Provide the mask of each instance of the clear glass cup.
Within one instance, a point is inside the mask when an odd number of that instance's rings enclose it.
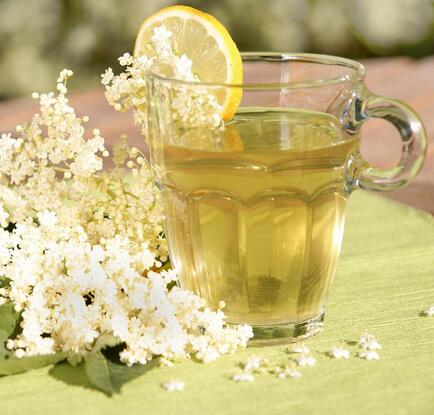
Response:
[[[186,82],[153,74],[147,80],[149,111],[148,139],[155,180],[162,192],[166,211],[166,228],[171,262],[179,271],[179,284],[205,298],[210,306],[216,308],[224,301],[228,322],[235,324],[247,323],[253,326],[255,336],[253,342],[263,344],[282,342],[319,333],[322,329],[327,296],[335,273],[343,235],[345,204],[351,192],[358,188],[385,191],[402,187],[415,177],[422,165],[426,148],[426,134],[420,118],[405,104],[393,99],[374,95],[364,84],[365,68],[359,62],[337,57],[307,54],[244,53],[243,57],[244,83],[239,85]],[[359,154],[360,128],[370,118],[384,118],[396,127],[402,139],[402,155],[398,164],[390,169],[378,169],[367,164]],[[199,97],[204,95],[242,97],[237,113],[223,128],[211,126],[206,118],[191,125],[187,118],[173,120],[173,110],[180,107],[179,96]]]

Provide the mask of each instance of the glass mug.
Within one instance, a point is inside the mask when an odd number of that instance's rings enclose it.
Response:
[[[365,68],[359,62],[337,57],[309,54],[244,53],[243,57],[244,83],[239,85],[186,82],[153,74],[148,76],[149,128],[148,132],[152,167],[156,183],[163,193],[166,216],[166,232],[171,262],[179,271],[179,284],[204,298],[214,309],[224,300],[228,324],[252,324],[254,332],[253,344],[280,343],[317,334],[322,330],[326,299],[335,273],[343,235],[345,204],[350,193],[357,188],[384,191],[402,187],[415,177],[423,163],[426,146],[426,135],[421,120],[408,106],[396,100],[374,95],[364,85]],[[217,96],[243,96],[236,114],[222,129],[203,125],[188,126],[170,116],[178,93],[199,94],[205,92]],[[390,169],[377,169],[364,162],[359,153],[360,130],[363,122],[372,118],[389,120],[398,130],[402,139],[402,155],[398,165]]]

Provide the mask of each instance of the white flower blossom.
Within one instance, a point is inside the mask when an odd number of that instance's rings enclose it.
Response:
[[[125,66],[130,65],[133,61],[133,57],[128,53],[124,53],[123,56],[119,57],[118,60],[121,66]]]
[[[184,79],[187,80],[194,81],[195,79],[192,69],[192,61],[184,54],[176,61],[175,70],[175,77],[180,78],[192,78],[190,79]],[[204,102],[203,98],[201,97],[202,98],[196,101],[203,104]]]
[[[10,302],[22,315],[21,332],[6,344],[19,357],[54,353],[60,351],[66,352],[71,363],[78,363],[97,343],[101,336],[111,336],[125,346],[119,354],[121,361],[128,365],[138,363],[145,364],[156,356],[171,360],[193,356],[205,363],[245,345],[253,333],[250,326],[228,327],[223,311],[209,309],[201,298],[172,284],[177,278],[176,271],[169,268],[167,246],[163,233],[164,216],[159,193],[154,186],[150,167],[143,154],[127,146],[125,136],[113,151],[115,168],[102,172],[103,162],[101,157],[106,151],[100,131],[95,128],[92,139],[85,139],[84,117],[77,117],[66,96],[66,80],[73,73],[64,69],[57,80],[63,85],[58,94],[39,94],[40,112],[18,130],[19,136],[15,138],[8,134],[0,135],[0,274],[11,282],[0,291],[0,303]],[[132,168],[124,167],[127,160],[132,161]],[[125,62],[132,58],[124,56]]]
[[[374,336],[370,334],[365,334],[360,337],[358,344],[362,349],[369,350],[378,350],[382,349],[382,346]]]
[[[432,305],[430,306],[421,312],[421,314],[425,316],[430,317],[434,316],[434,305]]]
[[[4,206],[1,206],[0,204],[0,226],[4,228],[8,226],[9,222],[9,214],[7,210],[5,210]]]
[[[374,336],[366,333],[361,336],[358,343],[360,349],[358,353],[358,356],[363,359],[370,360],[379,360],[380,357],[378,351],[382,349],[382,346]]]
[[[358,352],[358,356],[363,359],[368,360],[379,360],[380,358],[379,354],[377,351],[373,350],[362,350]]]
[[[61,94],[65,95],[67,93],[67,89],[63,83],[58,83],[56,88],[60,93]]]
[[[174,380],[167,382],[162,384],[162,386],[165,390],[170,391],[183,391],[185,386],[185,382]]]
[[[63,69],[60,73],[58,79],[57,78],[57,83],[63,84],[67,79],[73,75],[73,73],[71,70],[67,69]]]
[[[350,356],[350,352],[347,350],[343,348],[339,347],[333,347],[329,352],[330,357],[337,359],[348,359]]]
[[[298,365],[301,366],[312,366],[316,365],[317,361],[313,356],[303,353],[301,353],[295,360]]]
[[[145,136],[148,132],[147,125],[147,110],[148,106],[147,99],[146,81],[150,72],[155,71],[160,73],[164,67],[164,74],[185,81],[197,83],[201,81],[193,72],[191,59],[184,54],[179,57],[174,51],[171,41],[172,33],[163,26],[157,26],[154,30],[149,47],[153,50],[152,57],[142,56],[134,57],[127,53],[119,58],[120,65],[126,66],[125,72],[113,77],[110,68],[102,75],[102,82],[106,89],[106,97],[109,103],[118,111],[133,109],[135,121],[140,125]],[[216,129],[223,126],[221,115],[222,107],[218,102],[215,96],[208,89],[197,84],[187,86],[174,84],[170,87],[171,97],[168,102],[171,106],[171,110],[167,115],[174,124],[178,123],[182,132],[194,128],[202,128],[209,133],[209,129]],[[196,130],[195,135],[199,135]]]
[[[301,372],[294,368],[295,367],[287,366],[283,366],[285,367],[280,367],[276,368],[274,372],[279,379],[285,379],[290,378],[297,379],[301,377],[302,376]]]
[[[114,76],[114,74],[112,68],[108,67],[106,70],[101,76],[101,83],[104,85],[108,85],[112,80]]]
[[[246,362],[242,363],[241,365],[244,371],[258,370],[258,369],[262,368],[267,365],[268,365],[268,363],[267,359],[264,359],[260,357],[254,355],[254,356],[249,357]]]
[[[56,212],[47,211],[43,211],[38,213],[37,218],[41,227],[51,228],[52,229],[54,228],[57,221],[57,217],[55,213]]]
[[[155,46],[162,45],[168,45],[172,36],[172,34],[169,30],[168,31],[164,25],[160,25],[162,26],[157,26],[154,30],[154,32],[151,38],[152,41]]]
[[[297,353],[302,353],[306,354],[310,351],[308,347],[302,342],[298,342],[294,344],[288,349],[290,352]]]
[[[255,380],[255,376],[253,374],[249,373],[239,373],[241,374],[237,374],[233,375],[232,380],[234,380],[236,382],[252,382]]]

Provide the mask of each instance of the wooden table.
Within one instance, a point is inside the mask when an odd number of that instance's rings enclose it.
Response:
[[[434,214],[434,56],[417,61],[404,58],[373,59],[364,62],[367,68],[367,85],[374,93],[390,96],[403,100],[412,106],[421,116],[425,124],[431,144],[424,167],[418,177],[406,188],[384,194],[384,196],[397,200]],[[88,128],[98,127],[109,144],[115,141],[120,134],[124,132],[128,134],[130,142],[140,146],[144,146],[143,140],[133,122],[131,114],[120,114],[114,111],[105,101],[102,87],[94,90],[76,92],[72,94],[71,101],[77,112],[91,116]],[[390,167],[399,159],[400,151],[400,141],[398,134],[390,124],[381,120],[374,120],[365,124],[362,130],[362,153],[366,160],[380,167]],[[36,102],[26,98],[0,102],[0,132],[13,132],[16,124],[27,121],[37,109]],[[75,88],[73,79],[69,86]]]

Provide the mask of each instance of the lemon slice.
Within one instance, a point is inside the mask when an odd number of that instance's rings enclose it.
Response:
[[[239,133],[236,128],[232,125],[227,125],[223,131],[222,142],[222,146],[224,151],[232,151],[230,152],[242,151],[244,147],[242,139]]]
[[[135,56],[147,55],[152,52],[149,48],[151,38],[156,27],[163,25],[171,32],[174,52],[180,56],[184,53],[192,62],[192,70],[202,82],[242,84],[242,61],[240,53],[225,27],[211,15],[187,6],[178,5],[164,8],[143,21],[137,36],[134,51]],[[222,107],[221,117],[225,120],[231,119],[237,110],[241,100],[242,94],[242,88],[225,88],[213,89],[208,92],[213,94]]]

